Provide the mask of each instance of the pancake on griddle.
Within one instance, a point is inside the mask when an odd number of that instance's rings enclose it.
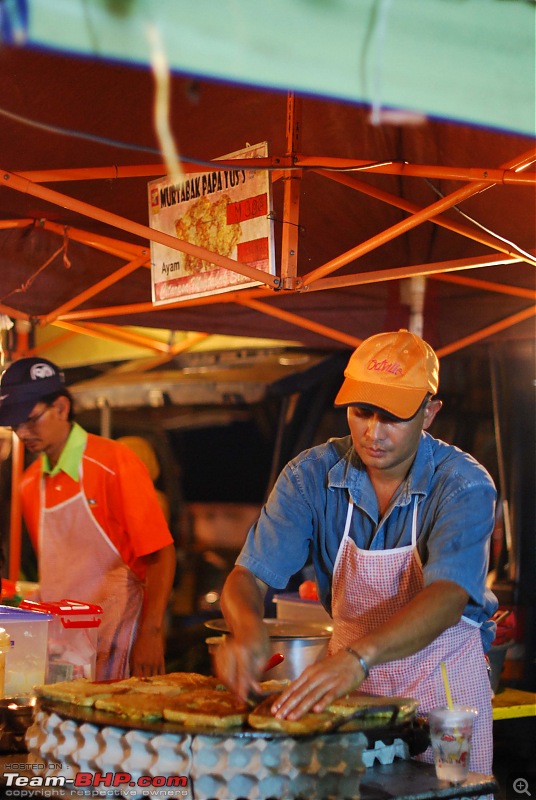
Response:
[[[36,696],[55,701],[70,703],[76,705],[92,707],[97,699],[105,695],[119,694],[128,692],[127,686],[122,686],[117,683],[93,682],[83,678],[73,680],[35,686],[34,689]]]
[[[290,685],[291,681],[288,679],[271,679],[271,680],[260,681],[261,692],[268,692],[281,693]]]
[[[271,711],[271,707],[279,695],[273,694],[266,698],[249,713],[247,721],[251,727],[261,730],[284,732],[291,734],[299,734],[320,733],[327,730],[340,716],[328,711],[320,712],[307,712],[299,720],[281,719],[274,717]]]
[[[184,691],[188,691],[197,688],[218,689],[224,690],[226,687],[218,678],[193,672],[174,672],[161,675],[155,675],[143,680],[148,685],[153,686],[173,688],[179,688]]]
[[[196,688],[225,688],[221,682],[215,678],[196,673],[177,672],[147,677],[133,677],[120,681],[118,685],[127,687],[129,691],[133,692],[151,694],[176,694]]]
[[[169,695],[165,693],[159,694],[133,691],[125,694],[119,694],[104,696],[95,700],[95,708],[101,710],[131,719],[162,719],[164,707],[169,701]]]
[[[340,730],[348,730],[352,727],[367,727],[375,725],[388,723],[393,717],[393,713],[396,708],[397,712],[394,722],[400,723],[412,718],[419,704],[417,700],[411,698],[380,696],[370,695],[356,691],[333,700],[326,710],[340,716],[347,717],[361,709],[364,715],[349,723],[348,727],[344,726]]]
[[[163,712],[164,719],[182,724],[188,727],[205,727],[226,728],[235,727],[241,725],[246,721],[249,706],[229,691],[206,688],[197,688],[173,697],[169,697]]]

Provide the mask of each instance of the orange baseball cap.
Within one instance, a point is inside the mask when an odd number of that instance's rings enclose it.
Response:
[[[401,328],[398,332],[381,333],[368,338],[353,353],[344,372],[345,378],[335,400],[335,406],[365,404],[377,407],[400,419],[409,419],[415,414],[428,393],[434,395],[437,391],[439,383],[439,361],[433,349],[422,338]]]

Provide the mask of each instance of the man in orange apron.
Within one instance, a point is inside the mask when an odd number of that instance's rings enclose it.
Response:
[[[104,609],[98,636],[96,675],[97,680],[124,678],[130,674],[148,676],[165,672],[163,624],[175,572],[175,547],[146,467],[130,449],[120,443],[86,432],[73,420],[72,401],[59,368],[47,359],[27,358],[16,361],[3,373],[0,384],[0,426],[10,426],[30,453],[41,454],[26,470],[21,483],[22,511],[38,558],[39,572],[39,599],[46,602],[67,599],[96,604]]]
[[[267,588],[285,589],[288,579],[312,559],[319,596],[334,622],[329,656],[306,668],[271,709],[277,716],[296,719],[309,710],[322,711],[336,698],[358,688],[368,693],[414,697],[420,701],[419,713],[447,704],[440,663],[445,662],[454,701],[478,708],[471,758],[471,770],[490,774],[492,767],[491,689],[484,655],[495,635],[490,619],[498,603],[486,586],[489,544],[494,522],[495,487],[488,473],[470,456],[426,433],[442,404],[435,396],[438,388],[438,359],[430,346],[415,335],[403,330],[369,337],[351,356],[335,405],[346,406],[351,436],[332,440],[301,453],[284,468],[221,593],[222,608],[232,634],[216,653],[218,675],[244,698],[250,688],[259,689],[260,670],[269,654],[267,633],[262,623]]]

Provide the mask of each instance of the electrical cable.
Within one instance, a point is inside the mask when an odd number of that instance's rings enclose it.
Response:
[[[530,253],[503,236],[490,229],[463,211],[456,205],[452,206],[452,208],[463,217],[478,227],[485,232],[516,250],[522,256],[529,259],[532,265],[536,266],[536,256]],[[446,196],[426,177],[425,181],[440,198],[444,198]],[[493,187],[489,186],[482,189],[482,192]]]
[[[152,154],[163,157],[162,152],[158,149],[107,138],[79,131],[67,129],[33,120],[0,107],[0,115],[24,125],[55,134],[88,140],[98,144]],[[388,160],[386,161],[376,161],[363,165],[358,165],[351,167],[329,167],[311,164],[304,166],[281,167],[277,166],[248,167],[248,169],[255,169],[271,171],[290,170],[316,170],[320,169],[330,172],[361,172],[397,163],[404,164],[409,162],[396,160]],[[456,204],[452,208],[469,221],[487,233],[515,249],[521,255],[536,266],[536,257],[511,241],[485,226],[460,209]],[[181,154],[180,158],[185,162],[214,169],[214,162],[188,156]],[[439,197],[443,198],[446,196],[427,178],[423,179]],[[218,161],[220,165],[236,168],[232,162]],[[480,193],[492,187],[483,188]]]
[[[160,149],[126,142],[57,126],[39,122],[7,110],[0,107],[0,115],[24,125],[53,134],[86,140],[106,146],[143,152],[164,158],[164,154]],[[265,165],[258,167],[248,165],[248,169],[269,171],[294,170],[315,170],[319,169],[336,172],[360,172],[396,163],[408,163],[406,162],[395,162],[391,160],[370,162],[364,165],[356,165],[352,167],[327,167],[321,164],[314,164],[303,166],[296,165],[292,166]],[[213,169],[215,165],[213,161],[192,157],[181,154],[180,158],[185,162]],[[218,159],[219,164],[232,168],[236,168],[236,164]]]

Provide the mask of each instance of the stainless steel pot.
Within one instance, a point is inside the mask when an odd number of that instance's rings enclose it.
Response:
[[[268,626],[270,637],[270,655],[280,653],[284,658],[283,662],[270,670],[266,675],[266,679],[293,680],[299,676],[307,666],[326,656],[332,631],[332,626],[319,623],[304,623],[279,619],[275,620],[268,619],[264,622]],[[210,637],[206,640],[210,655],[213,655],[215,650],[225,638],[225,634],[217,637]],[[223,620],[215,620],[205,624],[214,630],[224,631],[228,630]]]

